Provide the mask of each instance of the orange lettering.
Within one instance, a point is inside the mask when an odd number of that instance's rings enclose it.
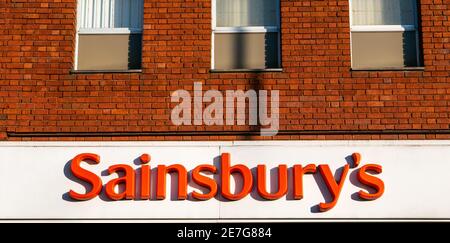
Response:
[[[355,168],[359,166],[361,159],[361,155],[358,153],[353,153],[352,156],[353,163],[352,168]]]
[[[266,166],[264,165],[258,165],[257,168],[257,189],[260,196],[266,199],[270,200],[274,200],[278,199],[282,197],[286,194],[288,189],[287,180],[288,180],[287,175],[287,166],[285,165],[279,165],[278,172],[278,191],[275,193],[268,193],[266,189]]]
[[[253,179],[252,174],[249,168],[244,165],[240,165],[240,164],[230,167],[230,153],[223,153],[221,156],[221,181],[222,179],[221,191],[222,195],[227,199],[232,200],[239,200],[247,196],[251,192],[253,184]],[[243,181],[242,189],[240,193],[234,194],[230,192],[230,177],[232,173],[240,173],[242,177]]]
[[[303,198],[303,175],[309,173],[315,173],[316,171],[316,165],[312,164],[310,164],[305,167],[303,169],[301,165],[294,165],[293,169],[294,185],[294,199],[299,200]]]
[[[374,164],[369,164],[360,168],[357,175],[358,180],[363,184],[368,186],[376,190],[376,192],[372,194],[364,192],[365,191],[360,190],[358,193],[361,198],[367,200],[373,200],[377,199],[383,195],[384,191],[384,182],[380,179],[367,173],[367,171],[373,171],[377,173],[378,174],[382,173],[382,166]]]
[[[151,158],[148,154],[144,154],[140,156],[141,163],[144,164],[141,168],[141,193],[140,198],[144,200],[149,199],[150,199],[150,192],[151,174],[151,170],[150,166],[145,164],[150,163]]]
[[[69,191],[69,196],[76,200],[89,200],[97,196],[101,192],[102,186],[102,182],[100,177],[89,171],[81,168],[80,163],[85,160],[89,161],[90,164],[96,164],[100,163],[100,157],[95,154],[86,153],[82,153],[84,154],[80,154],[73,158],[70,166],[72,174],[76,177],[86,182],[90,183],[92,187],[91,191],[84,193],[86,194],[81,194],[77,193],[72,190]]]
[[[325,203],[320,203],[319,206],[320,211],[324,212],[329,210],[333,208],[336,204],[339,198],[341,190],[344,184],[345,179],[349,169],[349,165],[345,165],[342,172],[341,177],[338,183],[335,181],[334,176],[330,169],[328,165],[319,165],[318,168],[321,175],[324,180],[327,187],[329,191],[333,198],[331,202]]]
[[[231,161],[230,153],[222,153],[220,168],[213,165],[199,165],[192,170],[192,177],[188,178],[188,170],[182,165],[157,165],[156,192],[156,198],[151,198],[151,181],[152,173],[150,164],[151,158],[149,154],[142,154],[139,158],[142,167],[136,169],[131,166],[123,164],[110,166],[108,170],[109,174],[118,173],[119,177],[111,180],[104,185],[106,196],[113,200],[131,199],[136,200],[162,200],[166,199],[167,175],[177,171],[178,181],[177,200],[184,200],[188,199],[188,185],[189,179],[200,187],[205,188],[200,191],[196,190],[190,191],[192,199],[203,200],[209,200],[213,198],[219,193],[226,199],[235,201],[245,198],[253,189],[254,179],[257,193],[265,200],[276,200],[285,196],[289,190],[288,166],[284,164],[278,165],[277,191],[268,189],[266,185],[271,183],[266,180],[276,179],[267,176],[266,165],[262,164],[257,165],[255,179],[252,174],[252,170],[243,164],[230,165]],[[353,162],[342,167],[342,172],[339,179],[335,179],[335,175],[326,164],[319,165],[309,164],[304,167],[299,164],[293,165],[293,200],[301,200],[304,196],[304,174],[319,173],[332,198],[319,203],[319,208],[322,212],[327,211],[335,207],[338,201],[350,168],[357,168],[360,164],[362,156],[358,153],[352,153]],[[83,161],[89,164],[100,164],[100,155],[84,153],[74,157],[70,163],[70,170],[75,177],[88,184],[85,194],[81,194],[71,190],[67,193],[73,199],[82,201],[92,199],[99,195],[102,189],[102,182],[101,177],[81,167]],[[363,189],[358,192],[359,198],[367,200],[374,200],[379,198],[383,195],[385,188],[384,182],[374,174],[382,174],[382,165],[369,164],[357,169],[357,178],[368,190]],[[233,174],[238,174],[242,180],[242,185],[238,184],[231,188]],[[220,183],[210,175],[219,176],[220,172]],[[140,187],[135,184],[140,182]],[[120,186],[119,191],[115,190]],[[135,174],[140,171],[140,175]]]
[[[164,165],[159,165],[157,168],[158,177],[157,180],[157,189],[156,196],[158,200],[162,200],[165,199],[166,195],[166,174],[168,173],[177,172],[178,174],[178,200],[183,200],[187,199],[187,186],[188,180],[187,175],[187,171],[184,166],[183,166],[179,164],[175,164],[167,167]]]
[[[192,192],[192,197],[198,200],[208,200],[216,196],[217,190],[217,184],[215,180],[205,176],[201,175],[200,171],[207,171],[213,173],[213,174],[217,172],[217,168],[215,166],[209,165],[198,165],[192,172],[192,178],[194,182],[198,185],[208,188],[210,191],[206,194],[202,194],[195,191]]]
[[[121,171],[125,172],[125,176],[117,178],[110,181],[105,185],[105,190],[106,194],[110,199],[114,200],[131,199],[135,199],[135,173],[132,167],[127,165],[118,165],[110,166],[108,169],[109,174],[113,174],[113,173]],[[121,193],[116,193],[114,188],[120,184],[125,184],[125,190]]]

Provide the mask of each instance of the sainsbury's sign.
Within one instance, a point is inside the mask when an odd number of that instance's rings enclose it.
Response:
[[[151,220],[211,220],[215,221],[240,220],[264,220],[289,221],[293,220],[378,219],[450,219],[450,176],[450,141],[276,141],[154,142],[1,142],[0,148],[0,221],[21,219],[26,220]]]
[[[156,200],[162,200],[166,198],[166,173],[178,173],[178,183],[177,200],[184,200],[188,198],[188,180],[190,179],[199,186],[207,188],[207,193],[192,191],[191,198],[198,200],[208,200],[214,198],[219,192],[225,199],[233,201],[243,199],[256,187],[259,196],[267,200],[276,200],[286,196],[288,189],[288,168],[286,164],[278,165],[278,188],[276,192],[269,192],[266,187],[266,165],[260,163],[256,168],[256,178],[254,178],[250,169],[244,164],[230,165],[230,153],[222,153],[220,166],[218,169],[215,165],[202,164],[197,166],[193,169],[189,179],[187,168],[180,164],[162,165],[157,166]],[[138,171],[128,164],[119,164],[110,166],[107,170],[109,174],[122,173],[123,175],[107,182],[104,187],[106,194],[111,200],[150,200],[151,176],[151,168],[149,164],[152,157],[148,154],[142,154],[139,158],[142,165]],[[292,166],[294,200],[299,200],[303,198],[303,177],[307,174],[318,174],[325,183],[328,190],[332,197],[330,202],[323,202],[319,203],[320,212],[332,209],[337,203],[350,168],[349,163],[343,166],[337,181],[328,164],[308,164],[304,166],[298,163]],[[75,177],[89,184],[92,189],[85,193],[80,193],[70,190],[69,194],[72,199],[79,200],[89,200],[95,198],[101,192],[103,183],[101,177],[79,166],[84,161],[94,164],[100,164],[100,155],[89,153],[82,153],[73,158],[70,164],[71,171]],[[384,182],[370,173],[382,174],[382,166],[377,164],[366,164],[357,169],[357,179],[361,184],[371,188],[375,192],[371,193],[362,190],[358,192],[360,199],[373,200],[382,196],[384,191]],[[236,192],[232,192],[230,178],[232,174],[239,174],[242,179],[242,184]],[[353,170],[359,166],[362,156],[358,153],[352,153]],[[204,173],[220,175],[220,190],[217,181]],[[123,185],[123,191],[117,192],[118,186]],[[140,183],[140,190],[136,191],[136,183]]]

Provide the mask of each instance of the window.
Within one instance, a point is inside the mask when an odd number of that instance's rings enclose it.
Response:
[[[75,70],[129,70],[141,68],[141,54],[142,32],[143,8],[143,0],[78,0],[77,45],[75,64]]]
[[[350,0],[351,10],[350,23],[351,21],[351,34],[352,68],[357,69],[374,69],[415,67],[420,66],[418,19],[417,4],[416,0]]]
[[[279,5],[279,0],[213,0],[213,25],[212,38],[213,42],[212,59],[212,69],[222,70],[247,69],[264,69],[279,68],[280,64]]]

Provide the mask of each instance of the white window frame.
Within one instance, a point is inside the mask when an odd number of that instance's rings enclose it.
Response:
[[[214,70],[215,68],[215,61],[214,63],[215,57],[214,52],[215,34],[226,33],[278,33],[278,47],[277,45],[278,53],[278,63],[279,67],[276,68],[281,68],[281,17],[280,0],[276,0],[276,12],[277,26],[257,26],[235,27],[217,27],[217,22],[216,24],[217,19],[216,14],[217,16],[216,7],[217,5],[216,0],[212,0],[212,22],[211,47],[212,45],[211,52],[211,69]]]
[[[77,33],[80,34],[129,34],[133,33],[138,34],[142,33],[142,28],[106,28],[108,29],[102,28],[91,28],[93,29],[80,28]]]
[[[415,25],[353,25],[352,4],[353,0],[349,0],[350,22],[350,43],[351,65],[353,68],[352,37],[351,33],[353,32],[357,33],[358,32],[395,32],[404,31],[402,32],[410,31],[414,31],[416,36],[416,52],[417,66],[420,67],[421,65],[420,53],[419,32],[418,28],[419,24],[418,17],[419,19],[418,10],[418,1],[416,0],[416,4],[414,6],[414,10],[415,14],[414,15]]]
[[[75,1],[77,5],[76,12],[76,26],[75,47],[74,56],[75,54],[74,61],[74,71],[78,70],[78,63],[79,41],[79,35],[87,35],[91,34],[94,35],[103,34],[107,35],[108,34],[142,34],[143,32],[144,14],[142,14],[142,28],[82,28],[78,25],[81,23],[81,7],[80,0]],[[142,7],[144,7],[145,0],[141,0],[143,1]]]

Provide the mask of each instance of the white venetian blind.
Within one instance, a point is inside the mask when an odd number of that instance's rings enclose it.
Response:
[[[416,0],[352,0],[352,25],[415,25],[415,10]]]
[[[234,27],[257,26],[278,26],[277,15],[277,0],[216,0],[216,18],[217,20],[216,25],[219,27]]]
[[[125,28],[138,30],[142,29],[143,9],[143,0],[78,0],[78,29],[104,29]]]

